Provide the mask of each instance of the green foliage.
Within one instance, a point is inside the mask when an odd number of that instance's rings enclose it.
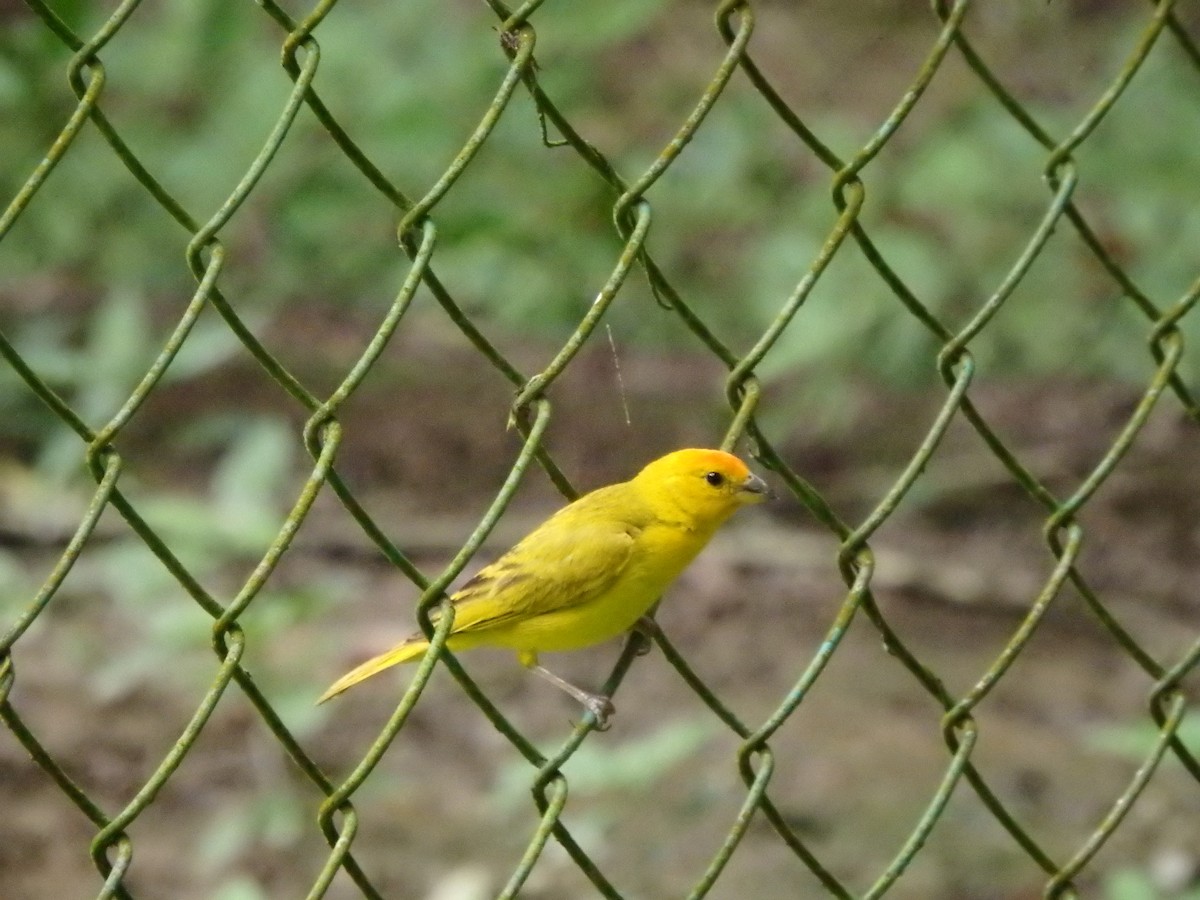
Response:
[[[1159,739],[1160,731],[1151,721],[1146,721],[1139,723],[1094,729],[1088,736],[1087,745],[1094,749],[1135,760],[1145,759]],[[1191,718],[1183,720],[1175,735],[1193,755],[1200,750],[1200,721]]]
[[[685,760],[691,758],[715,733],[714,727],[706,720],[685,719],[667,723],[644,736],[601,747],[585,744],[564,765],[563,772],[569,779],[573,794],[587,794],[601,796],[610,792],[647,790]],[[513,762],[500,771],[493,792],[493,801],[505,809],[523,809],[528,802],[528,766],[523,762]]]
[[[736,78],[744,102],[719,104],[678,163],[650,193],[656,211],[650,246],[690,302],[736,347],[757,336],[804,274],[836,217],[823,169]],[[609,220],[613,193],[569,150],[543,148],[532,105],[521,96],[477,162],[437,210],[440,237],[436,266],[461,302],[489,328],[560,339],[586,309],[620,247]],[[1051,196],[1040,178],[1047,154],[988,96],[978,91],[948,105],[934,122],[869,165],[864,223],[886,258],[925,304],[953,327],[961,327],[1005,276]],[[261,12],[229,2],[199,7],[176,0],[137,16],[104,55],[109,81],[101,104],[137,152],[201,222],[219,206],[256,153],[291,84],[276,61],[280,34]],[[484,18],[430,15],[438,4],[425,0],[379,15],[339,5],[316,32],[323,48],[316,87],[356,140],[413,199],[428,190],[487,106],[504,66]],[[230,256],[222,283],[242,310],[273,316],[298,295],[333,296],[359,315],[378,316],[405,265],[391,235],[397,214],[338,153],[311,115],[304,112],[254,197],[221,234]],[[7,238],[1,263],[10,291],[48,268],[76,273],[79,291],[125,336],[126,360],[105,354],[106,365],[140,365],[155,342],[152,332],[129,319],[132,296],[161,310],[178,309],[193,285],[182,256],[188,235],[152,203],[90,128]],[[1133,83],[1126,98],[1079,151],[1081,207],[1105,226],[1101,238],[1152,298],[1169,306],[1187,286],[1200,230],[1200,212],[1180,202],[1200,156],[1186,123],[1195,119],[1191,84],[1178,57],[1163,46]],[[1081,371],[1141,378],[1148,360],[1120,350],[1149,329],[1064,225],[1008,305],[972,347],[991,372],[1038,373],[1059,365],[1063,346],[1085,348],[1072,363]],[[902,383],[928,379],[930,339],[854,248],[837,256],[762,372],[775,377],[798,371],[833,384],[832,372]],[[618,65],[623,46],[647,38],[663,13],[660,4],[625,2],[594,9],[549,9],[539,25],[542,81],[570,116],[591,112],[601,94],[628,88]],[[28,172],[46,145],[46,108],[64,120],[72,105],[63,81],[64,55],[49,51],[40,26],[29,23],[0,38],[11,62],[0,69],[0,172]],[[668,136],[632,106],[594,112],[597,142],[631,178]],[[643,286],[632,283],[610,314],[618,341],[691,343],[653,304]],[[712,35],[711,60],[665,56],[662,102],[685,109],[698,95],[720,47]],[[818,134],[848,155],[868,134],[845,110],[817,110],[802,97],[792,102]],[[1057,133],[1065,133],[1081,113],[1044,105],[1034,112]],[[16,336],[35,345],[48,337],[17,321]],[[1130,40],[1122,31],[1107,68],[1115,69]],[[84,30],[99,21],[90,9],[73,17]]]
[[[868,191],[863,223],[886,259],[929,309],[954,329],[961,327],[999,286],[1049,204],[1052,191],[1039,181],[1047,154],[987,97],[972,97],[901,154],[890,149],[864,175]],[[1179,299],[1194,276],[1194,262],[1179,255],[1180,248],[1200,242],[1200,218],[1191,206],[1177,202],[1184,189],[1178,180],[1200,163],[1200,149],[1166,118],[1150,121],[1160,107],[1132,99],[1111,114],[1121,125],[1106,123],[1079,151],[1080,184],[1073,198],[1091,220],[1103,223],[1102,242],[1150,297],[1166,309]],[[1073,348],[1069,364],[1079,373],[1140,379],[1151,365],[1150,354],[1128,353],[1129,342],[1148,338],[1150,327],[1064,222],[996,319],[971,345],[976,358],[993,374],[1039,374],[1062,369],[1064,347]],[[847,368],[902,384],[929,375],[930,339],[855,249],[836,257],[779,348],[760,371],[781,374],[802,366],[814,377],[843,378]],[[748,277],[757,277],[764,310],[774,309],[818,247],[820,204],[783,212],[784,227],[756,243]],[[1168,54],[1159,54],[1135,84],[1169,108],[1190,102],[1195,87]],[[1044,109],[1038,117],[1051,121],[1062,116]],[[1184,327],[1195,333],[1194,316]]]
[[[255,882],[244,876],[235,876],[220,885],[214,895],[214,900],[267,900],[268,894]]]
[[[1180,891],[1176,890],[1166,891],[1159,888],[1151,877],[1142,871],[1132,868],[1121,868],[1108,875],[1104,880],[1103,888],[1105,900],[1200,900],[1200,888]]]

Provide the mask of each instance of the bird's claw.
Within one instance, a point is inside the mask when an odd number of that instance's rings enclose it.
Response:
[[[584,704],[586,709],[591,713],[595,721],[594,730],[602,732],[607,731],[612,726],[608,718],[615,713],[615,707],[608,697],[597,694],[591,696]]]

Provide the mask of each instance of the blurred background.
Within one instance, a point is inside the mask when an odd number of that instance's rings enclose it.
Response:
[[[13,706],[68,773],[111,815],[129,801],[174,743],[216,674],[210,619],[111,509],[60,590],[14,649]],[[196,287],[184,257],[189,238],[125,169],[93,126],[85,129],[0,244],[0,332],[93,429],[109,420],[151,365]],[[162,381],[119,436],[123,491],[208,592],[228,603],[257,564],[312,469],[300,436],[307,416],[209,308]],[[318,398],[329,395],[364,350],[409,267],[395,240],[397,209],[363,178],[305,109],[259,184],[224,228],[221,290],[267,348]],[[844,246],[757,372],[765,388],[758,421],[782,455],[852,526],[867,517],[915,452],[945,399],[935,341],[852,244]],[[434,212],[440,238],[433,265],[469,319],[526,375],[545,367],[588,309],[620,253],[611,190],[568,148],[545,148],[531,99],[520,89],[484,148]],[[738,73],[693,141],[651,190],[650,250],[688,303],[735,353],[746,352],[774,319],[836,222],[829,172]],[[934,315],[958,329],[1001,284],[1052,197],[1042,176],[1048,157],[952,50],[911,115],[865,170],[863,223],[890,264]],[[505,426],[514,390],[422,288],[378,364],[343,409],[338,469],[391,540],[432,576],[452,557],[495,496],[521,445]],[[994,321],[970,345],[979,368],[970,396],[1010,448],[1060,498],[1070,495],[1110,448],[1154,375],[1149,322],[1064,221]],[[1010,638],[1054,567],[1041,533],[1047,516],[959,416],[921,480],[871,541],[879,564],[872,587],[890,623],[955,697],[969,690]],[[981,706],[975,763],[1052,858],[1065,862],[1087,839],[1154,744],[1147,676],[1067,587],[1010,673]],[[947,767],[938,706],[859,620],[803,704],[776,736],[772,796],[816,855],[853,891],[865,890],[902,846]],[[201,222],[218,210],[258,153],[292,86],[279,62],[283,31],[254,4],[146,0],[100,54],[107,77],[100,105],[146,167]],[[745,795],[735,762],[738,743],[656,652],[638,660],[618,696],[613,730],[592,737],[568,764],[567,826],[629,897],[683,897],[720,845]],[[362,817],[354,851],[385,896],[469,900],[496,895],[536,827],[528,765],[440,670],[384,761],[354,799]],[[278,569],[243,617],[249,670],[288,726],[336,782],[355,765],[394,707],[405,672],[318,708],[312,702],[335,675],[411,630],[417,589],[385,560],[326,489]],[[303,896],[328,852],[314,821],[320,797],[234,686],[160,797],[129,827],[136,854],[127,882],[138,897],[245,899]],[[413,198],[427,192],[471,133],[507,70],[492,12],[477,2],[339,3],[319,26],[316,90],[368,157]],[[715,692],[752,727],[773,712],[814,655],[845,596],[834,536],[793,497],[743,516],[687,573],[659,614],[665,631]],[[730,421],[722,363],[633,276],[586,347],[554,385],[547,447],[579,489],[620,479],[669,448],[718,443]],[[546,3],[536,11],[538,81],[575,127],[630,181],[651,164],[695,105],[725,53],[709,4],[685,0],[612,0],[603,4]],[[1197,278],[1200,69],[1181,43],[1165,33],[1112,111],[1075,153],[1081,180],[1074,199],[1112,259],[1163,309]],[[1170,667],[1197,638],[1200,506],[1196,424],[1167,393],[1120,466],[1079,516],[1087,534],[1080,568],[1103,601],[1153,658]],[[838,156],[853,157],[895,107],[937,39],[939,19],[920,3],[758,3],[750,51],[785,100]],[[1149,5],[1033,0],[975,8],[963,29],[1002,82],[1056,141],[1070,133],[1116,79],[1153,12]],[[94,492],[80,440],[6,364],[0,364],[0,632],[17,620],[58,558]],[[96,830],[0,728],[0,898],[92,897],[102,884],[86,852]],[[1086,895],[1115,900],[1200,897],[1200,788],[1171,756],[1079,883]],[[0,1],[0,199],[11,202],[76,107],[66,75],[72,52],[28,7]],[[1046,877],[963,784],[891,897],[1008,900],[1039,896]],[[544,753],[558,746],[577,711],[499,653],[478,651],[463,664]],[[710,897],[818,897],[821,885],[759,819]],[[561,501],[548,479],[534,468],[480,556],[497,553]],[[552,841],[522,897],[593,897],[594,889]],[[617,654],[611,645],[553,661],[570,680],[597,685]],[[50,6],[77,33],[90,36],[113,10],[74,0]],[[1200,14],[1183,3],[1181,26],[1197,40]],[[1195,355],[1184,354],[1183,380],[1197,389]],[[360,896],[341,875],[328,896]],[[1181,323],[1194,341],[1200,313]]]

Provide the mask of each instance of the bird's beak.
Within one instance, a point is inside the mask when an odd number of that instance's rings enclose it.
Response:
[[[745,502],[757,503],[774,497],[774,493],[763,479],[751,473],[739,488],[739,494]]]

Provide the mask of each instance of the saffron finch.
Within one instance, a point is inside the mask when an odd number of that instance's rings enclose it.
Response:
[[[603,729],[614,707],[606,696],[586,692],[539,665],[538,653],[577,649],[609,639],[631,629],[738,508],[768,498],[768,486],[737,457],[719,450],[685,449],[668,454],[646,465],[633,479],[594,490],[559,510],[497,560],[486,566],[451,596],[455,618],[445,646],[456,651],[484,645],[514,649],[521,664],[582,702]],[[419,659],[430,645],[424,634],[416,633],[382,654],[359,665],[336,681],[317,702],[323,702],[390,666]]]

